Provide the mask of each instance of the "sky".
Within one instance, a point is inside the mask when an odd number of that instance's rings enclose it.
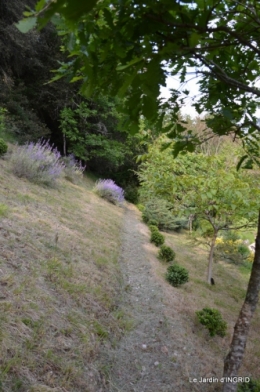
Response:
[[[191,106],[193,96],[194,97],[199,96],[199,87],[197,84],[198,78],[190,76],[190,80],[189,80],[182,86],[177,75],[174,77],[168,77],[166,81],[167,86],[165,87],[161,87],[161,96],[167,99],[168,98],[170,97],[170,93],[169,89],[173,88],[175,89],[184,90],[186,89],[190,91],[190,93],[186,101],[186,105],[182,107],[181,111],[184,115],[187,114],[191,117],[194,118],[198,116],[199,115],[196,111],[194,107]],[[260,118],[260,108],[256,111],[256,115]],[[260,87],[260,79],[257,84],[256,82],[256,87]],[[205,114],[205,112],[201,114]]]
[[[161,96],[167,99],[171,96],[169,89],[173,88],[181,91],[184,90],[188,90],[191,92],[190,93],[186,100],[186,105],[184,106],[183,107],[181,111],[183,114],[187,114],[193,118],[198,116],[198,114],[195,109],[195,108],[191,106],[192,100],[192,98],[198,96],[199,94],[199,88],[197,84],[198,79],[191,75],[189,80],[182,85],[179,80],[178,76],[172,77],[172,76],[167,78],[166,82],[167,86],[165,87],[161,87]]]

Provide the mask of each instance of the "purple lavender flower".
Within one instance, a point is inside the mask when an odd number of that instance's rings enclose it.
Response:
[[[35,143],[31,142],[17,148],[11,159],[13,164],[13,170],[16,175],[20,177],[25,177],[32,181],[52,186],[56,184],[57,179],[61,177],[64,169],[64,163],[60,160],[61,155],[57,149],[46,140],[41,139],[39,142]]]
[[[108,179],[104,180],[98,180],[96,183],[94,190],[100,197],[102,197],[115,204],[122,204],[124,201],[124,190],[120,187],[113,182],[115,181]]]

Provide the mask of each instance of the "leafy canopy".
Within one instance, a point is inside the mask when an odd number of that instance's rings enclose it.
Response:
[[[195,75],[200,77],[201,98],[193,104],[199,112],[206,110],[215,115],[207,124],[219,135],[231,134],[242,139],[247,152],[240,163],[250,165],[258,152],[258,134],[260,127],[257,122],[256,111],[260,95],[260,90],[257,86],[257,82],[260,59],[259,39],[260,17],[260,3],[253,0],[238,1],[214,0],[173,1],[169,0],[111,0],[39,0],[34,10],[25,12],[26,19],[18,23],[18,28],[22,31],[27,31],[37,24],[42,27],[51,19],[64,37],[64,49],[71,55],[68,63],[62,64],[54,79],[67,75],[71,81],[82,80],[82,91],[88,96],[101,92],[125,97],[123,109],[128,115],[128,127],[131,132],[137,132],[140,114],[166,131],[171,131],[170,136],[178,141],[174,146],[176,153],[181,150],[192,151],[199,140],[191,134],[189,138],[183,137],[184,127],[179,124],[173,127],[177,120],[177,113],[184,100],[179,91],[171,89],[171,98],[165,103],[160,97],[160,86],[164,86],[168,75],[179,75],[181,82],[185,81],[190,69],[194,69]],[[163,121],[165,113],[171,120],[169,126],[165,127]]]
[[[237,172],[234,167],[234,162],[236,158],[234,151],[234,145],[226,144],[218,155],[206,156],[201,153],[195,153],[179,154],[177,158],[173,160],[170,148],[162,152],[162,147],[166,142],[165,137],[161,137],[154,143],[141,166],[138,174],[141,185],[140,193],[143,200],[153,197],[159,197],[170,202],[174,206],[173,211],[176,215],[185,216],[196,215],[197,219],[207,221],[216,232],[242,226],[254,225],[257,219],[258,201],[260,195],[257,172]],[[240,151],[239,145],[237,151],[238,155]],[[233,159],[229,160],[231,155]]]

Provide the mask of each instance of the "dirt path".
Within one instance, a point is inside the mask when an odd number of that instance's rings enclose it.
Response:
[[[131,314],[135,326],[119,343],[109,355],[112,366],[110,377],[110,383],[109,392],[161,392],[176,391],[180,392],[193,391],[213,391],[216,386],[190,383],[189,377],[203,377],[212,375],[212,369],[208,369],[209,374],[207,375],[207,366],[200,357],[200,348],[193,343],[195,339],[181,314],[182,303],[181,294],[178,290],[165,283],[164,279],[155,271],[158,266],[158,261],[155,256],[153,245],[149,243],[149,228],[140,221],[140,214],[133,205],[127,205],[123,234],[122,251],[120,260],[124,282],[124,293],[121,307]]]

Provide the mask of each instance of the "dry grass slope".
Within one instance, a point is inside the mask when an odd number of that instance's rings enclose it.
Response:
[[[123,215],[123,210],[97,197],[91,190],[94,184],[90,179],[86,179],[78,186],[62,180],[58,189],[48,189],[30,183],[11,174],[8,161],[0,160],[0,242],[1,246],[0,265],[0,391],[59,392],[92,392],[101,389],[103,380],[99,370],[98,361],[99,350],[101,343],[112,336],[119,337],[124,329],[124,324],[118,315],[117,306],[119,299],[120,273],[117,262],[120,245],[120,233]]]
[[[166,243],[172,247],[176,253],[176,262],[188,269],[190,278],[188,283],[177,289],[169,288],[179,295],[179,310],[186,321],[189,336],[193,336],[193,339],[197,339],[197,344],[201,347],[200,354],[209,365],[216,363],[215,370],[222,374],[223,361],[229,349],[229,345],[233,334],[233,329],[244,300],[247,288],[250,272],[243,271],[234,265],[219,261],[213,265],[213,275],[216,283],[215,286],[209,286],[206,282],[208,255],[207,251],[191,242],[189,236],[184,234],[170,234],[164,233],[166,239]],[[260,379],[260,337],[259,333],[260,317],[259,305],[252,321],[247,343],[247,345],[242,367],[240,370],[240,376],[249,376]],[[216,337],[210,338],[207,330],[196,321],[195,311],[200,310],[205,307],[217,308],[221,313],[224,319],[228,324],[227,334],[225,338]],[[157,271],[160,276],[163,276],[167,267],[165,264],[160,264]]]

